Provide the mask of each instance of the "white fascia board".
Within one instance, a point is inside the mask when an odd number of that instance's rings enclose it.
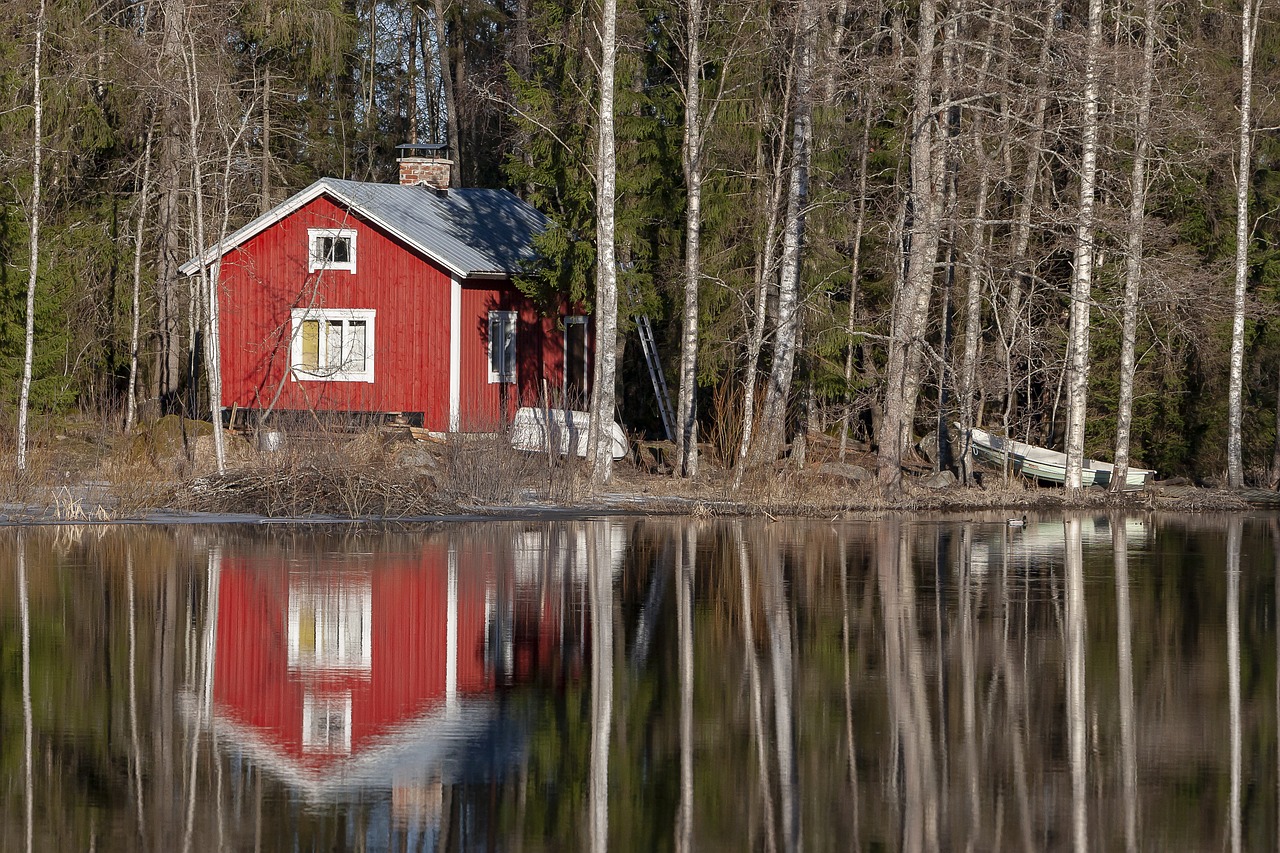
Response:
[[[330,185],[326,179],[320,179],[267,213],[252,221],[230,235],[218,245],[211,247],[199,258],[193,258],[178,268],[182,275],[191,275],[197,272],[201,264],[207,265],[234,249],[244,242],[302,207],[321,195],[327,194],[339,201],[349,209],[406,243],[422,255],[445,269],[451,276],[461,279],[473,278],[494,279],[504,279],[509,277],[507,273],[499,271],[476,271],[461,269],[450,264],[391,224],[374,215]]]
[[[301,208],[326,192],[334,194],[332,189],[322,178],[311,185],[236,231],[217,244],[207,249],[203,256],[191,259],[178,268],[182,275],[191,275],[197,272],[200,266],[212,264],[218,258],[219,254],[224,255],[252,237]]]

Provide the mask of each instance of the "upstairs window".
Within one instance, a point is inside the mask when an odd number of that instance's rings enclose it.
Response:
[[[294,309],[292,317],[291,365],[295,378],[305,380],[355,381],[374,382],[375,311],[364,309]]]
[[[319,270],[344,270],[356,273],[356,262],[357,232],[353,229],[308,229],[309,249],[309,272],[315,272]]]
[[[509,311],[490,311],[488,327],[489,335],[489,383],[514,383],[516,379],[516,327],[517,313]]]

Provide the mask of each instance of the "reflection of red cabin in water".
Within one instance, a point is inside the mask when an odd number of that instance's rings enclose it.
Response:
[[[289,783],[315,796],[370,784],[389,785],[406,772],[419,780],[425,767],[438,774],[468,742],[482,736],[494,723],[493,693],[502,686],[538,677],[575,677],[580,670],[584,632],[579,607],[584,564],[571,555],[553,567],[540,534],[522,534],[508,554],[476,540],[455,545],[441,539],[429,540],[419,554],[322,557],[303,565],[280,558],[224,557],[218,570],[212,696],[213,727],[221,740],[234,742]]]

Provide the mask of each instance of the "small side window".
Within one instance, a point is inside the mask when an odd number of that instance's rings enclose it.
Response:
[[[357,245],[357,233],[355,229],[308,229],[309,251],[309,273],[321,270],[344,270],[356,273]]]
[[[508,311],[489,311],[489,383],[514,383],[516,379],[516,327],[517,313]]]

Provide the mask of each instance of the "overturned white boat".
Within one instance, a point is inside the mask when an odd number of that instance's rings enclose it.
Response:
[[[522,407],[517,410],[511,426],[511,442],[513,449],[544,453],[549,451],[561,455],[572,454],[583,458],[587,457],[590,415],[586,412],[555,408],[547,409],[532,407]],[[620,459],[628,453],[628,442],[624,432],[617,423],[611,421],[608,427],[611,438],[613,459]]]
[[[1065,485],[1067,458],[1064,453],[1000,437],[975,427],[970,429],[970,448],[975,457],[992,465],[1003,466],[1006,459],[1014,472],[1024,476],[1059,485]],[[1114,476],[1114,464],[1090,459],[1083,459],[1082,484],[1086,486],[1097,485],[1109,488]],[[1142,489],[1153,479],[1156,471],[1130,467],[1122,490],[1131,491]]]

